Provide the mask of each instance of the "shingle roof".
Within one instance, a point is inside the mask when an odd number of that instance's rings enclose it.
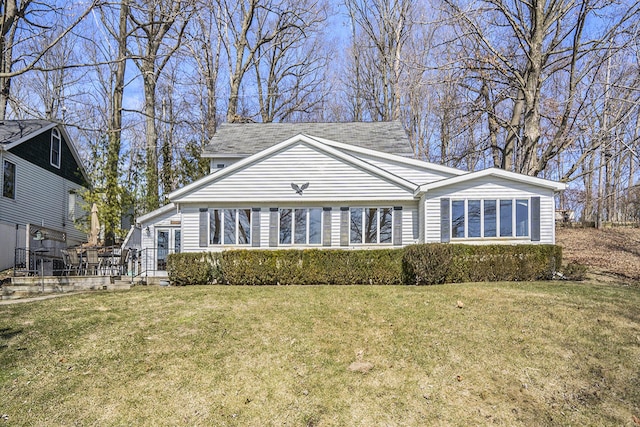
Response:
[[[392,122],[364,122],[330,123],[222,123],[208,145],[203,148],[203,157],[228,156],[248,156],[256,153],[299,134],[321,138],[396,155],[407,157],[413,157],[413,152],[409,141],[400,121]]]
[[[0,144],[8,144],[19,140],[53,124],[52,122],[44,120],[32,119],[34,120],[8,120],[0,121]]]

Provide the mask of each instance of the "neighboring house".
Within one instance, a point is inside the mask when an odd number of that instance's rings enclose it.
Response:
[[[340,248],[349,249],[402,247],[413,243],[438,242],[485,244],[555,243],[554,195],[565,188],[565,184],[496,169],[468,172],[414,159],[408,139],[399,122],[381,123],[321,123],[223,124],[202,155],[210,159],[212,171],[209,175],[170,194],[170,204],[137,219],[141,230],[141,244],[149,270],[164,270],[167,253],[176,252],[220,251],[225,249]]]
[[[74,221],[81,213],[81,202],[79,192],[89,187],[89,180],[75,147],[62,125],[43,120],[0,120],[0,167],[2,167],[0,205],[0,270],[13,267],[15,248],[48,248],[52,255],[58,248],[79,243],[86,240],[86,234],[75,228]]]

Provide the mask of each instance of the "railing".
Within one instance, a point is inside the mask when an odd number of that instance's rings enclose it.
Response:
[[[13,275],[18,276],[22,275],[25,276],[59,276],[64,274],[65,270],[65,265],[62,257],[58,250],[54,249],[37,249],[15,248]]]
[[[165,272],[167,268],[167,261],[168,255],[176,252],[172,249],[166,248],[147,248],[133,252],[132,260],[132,277],[164,276],[163,272]]]

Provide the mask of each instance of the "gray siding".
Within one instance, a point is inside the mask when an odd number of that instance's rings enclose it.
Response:
[[[0,168],[2,168],[2,160],[8,160],[16,165],[16,196],[15,200],[10,199],[0,196],[0,220],[14,224],[41,224],[46,227],[62,231],[67,233],[67,239],[70,244],[86,241],[86,234],[76,228],[73,221],[69,216],[69,192],[83,188],[79,185],[52,173],[8,152],[0,153]]]

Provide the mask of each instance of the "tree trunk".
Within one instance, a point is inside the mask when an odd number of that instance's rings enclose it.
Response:
[[[115,78],[111,111],[111,116],[105,173],[106,182],[105,195],[107,210],[110,214],[105,216],[105,236],[106,244],[111,246],[115,241],[115,232],[119,227],[118,221],[122,211],[121,201],[119,199],[119,162],[121,146],[122,120],[122,112],[126,65],[127,45],[127,30],[128,0],[122,0],[119,19],[118,42],[118,61],[116,65]]]

